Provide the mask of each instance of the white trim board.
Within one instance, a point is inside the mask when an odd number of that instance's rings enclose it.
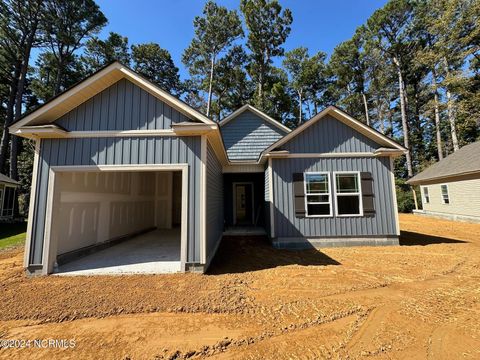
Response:
[[[224,126],[226,124],[235,118],[242,113],[248,110],[252,112],[260,117],[267,122],[275,126],[285,132],[289,134],[292,130],[266,114],[252,106],[248,104],[246,104],[236,110],[225,118],[219,123],[220,127]]]
[[[396,235],[400,236],[400,226],[398,208],[398,203],[397,198],[395,181],[394,168],[394,159],[390,157],[390,178],[391,182],[393,199],[394,203],[394,212],[396,227]]]
[[[31,185],[28,218],[27,223],[27,229],[25,245],[24,262],[25,269],[29,264],[33,226],[34,208],[36,204],[36,197],[37,183],[38,169],[41,140],[37,139],[35,142],[34,159]]]
[[[49,172],[47,200],[45,223],[43,252],[42,257],[42,274],[46,275],[52,270],[53,260],[56,255],[51,253],[52,216],[56,182],[56,174],[62,172],[72,172],[123,171],[182,171],[182,211],[181,234],[181,252],[180,256],[181,262],[181,270],[186,271],[187,254],[188,224],[188,175],[189,171],[188,164],[159,164],[157,165],[105,165],[91,166],[87,165],[79,166],[51,166]]]
[[[268,173],[269,185],[268,183],[269,189],[269,194],[270,226],[270,237],[273,238],[275,237],[275,230],[274,203],[274,195],[273,191],[274,191],[273,181],[272,160],[270,157],[268,160],[268,165],[267,169]]]

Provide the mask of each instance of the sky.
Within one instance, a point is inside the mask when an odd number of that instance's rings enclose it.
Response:
[[[128,38],[130,44],[150,42],[155,42],[170,52],[175,63],[179,67],[182,80],[189,76],[181,61],[182,52],[189,44],[194,35],[193,22],[194,17],[202,14],[204,1],[200,0],[96,0],[109,22],[99,35],[103,39],[111,32],[116,32]],[[365,23],[369,16],[377,9],[385,4],[387,0],[280,0],[281,7],[291,9],[293,17],[292,30],[284,46],[287,51],[300,46],[307,47],[311,55],[321,50],[330,55],[337,44],[350,38],[357,27]],[[230,9],[239,9],[240,0],[217,0],[216,2]],[[277,59],[275,64],[280,65],[281,60]]]

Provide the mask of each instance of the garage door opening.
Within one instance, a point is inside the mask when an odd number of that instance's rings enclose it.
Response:
[[[183,200],[182,171],[97,171],[79,172],[57,171],[55,175],[53,194],[49,253],[54,273],[67,275],[126,274],[146,273],[150,274],[178,272],[182,270],[182,242]]]

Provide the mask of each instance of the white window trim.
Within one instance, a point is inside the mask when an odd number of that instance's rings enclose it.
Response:
[[[334,172],[333,171],[334,185],[335,209],[335,217],[364,217],[363,204],[363,196],[361,186],[361,182],[360,171],[338,171]],[[336,177],[337,173],[338,175],[345,174],[356,174],[358,182],[358,188],[359,186],[358,192],[352,193],[337,193],[337,186]],[[338,196],[359,196],[359,214],[338,214]]]
[[[441,200],[443,205],[450,205],[451,203],[450,194],[448,184],[440,184],[440,190]],[[444,198],[442,190],[442,186],[445,186],[447,190],[448,203],[446,203]]]
[[[423,186],[422,189],[422,194],[423,200],[425,204],[429,204],[430,202],[430,196],[428,186]],[[427,197],[425,194],[425,189],[428,195],[428,200]]]
[[[303,177],[304,189],[305,215],[306,217],[311,218],[322,218],[333,217],[332,204],[332,188],[330,172],[304,172]],[[328,189],[329,203],[328,201],[330,211],[329,214],[321,215],[309,215],[308,212],[308,204],[307,197],[308,199],[306,180],[306,175],[327,175],[328,181]],[[323,203],[317,203],[320,204],[328,204],[325,202],[321,202]],[[327,195],[325,194],[317,194],[320,195]],[[314,194],[309,194],[312,195]]]

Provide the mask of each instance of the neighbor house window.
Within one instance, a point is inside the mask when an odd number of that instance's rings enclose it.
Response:
[[[339,216],[355,216],[362,215],[361,201],[360,178],[358,172],[350,172],[348,173],[335,173],[335,185],[336,207],[336,214]]]
[[[332,216],[331,205],[330,182],[328,173],[304,173],[305,187],[306,216]]]
[[[429,198],[429,194],[428,187],[423,187],[424,203],[428,204],[430,202]]]
[[[3,207],[2,211],[1,216],[12,216],[13,214],[14,199],[15,193],[15,188],[6,186],[4,191],[3,202]]]
[[[448,186],[446,185],[441,185],[441,190],[442,200],[443,204],[449,204],[449,199]]]

